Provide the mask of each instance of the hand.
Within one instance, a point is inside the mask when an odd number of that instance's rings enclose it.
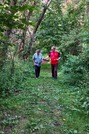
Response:
[[[43,58],[44,61],[49,61],[49,59],[47,58]]]
[[[60,59],[54,59],[54,61],[58,61]]]
[[[59,59],[54,59],[57,61],[61,59],[61,57],[57,58]]]
[[[35,61],[34,64],[35,65],[36,65]]]

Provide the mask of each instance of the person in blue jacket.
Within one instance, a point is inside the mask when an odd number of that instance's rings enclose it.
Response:
[[[36,79],[39,78],[40,74],[41,64],[43,60],[43,57],[41,51],[40,53],[40,49],[37,49],[35,54],[33,56],[33,60],[35,71]]]

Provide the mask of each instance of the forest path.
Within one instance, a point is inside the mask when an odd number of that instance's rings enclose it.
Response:
[[[65,94],[64,95],[66,87],[63,86],[65,85],[62,85],[59,78],[57,79],[59,80],[53,80],[51,77],[50,71],[43,70],[42,72],[41,70],[41,77],[38,79],[34,78],[30,78],[30,77],[23,83],[22,84],[23,89],[15,91],[12,95],[8,97],[3,100],[1,106],[0,119],[1,121],[0,126],[0,134],[43,134],[64,134],[62,129],[63,125],[63,121],[66,119],[63,119],[62,114],[63,107],[62,104],[62,98],[64,98]]]

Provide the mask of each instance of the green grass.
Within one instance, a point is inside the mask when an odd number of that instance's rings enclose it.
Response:
[[[85,115],[81,113],[81,110],[79,110],[77,105],[79,100],[81,96],[80,92],[85,92],[82,90],[87,90],[85,89],[80,89],[77,87],[68,85],[63,83],[63,80],[61,75],[59,71],[59,76],[58,80],[53,80],[51,77],[50,69],[51,68],[46,65],[42,65],[42,67],[40,79],[35,79],[35,77],[26,79],[20,86],[20,90],[15,91],[14,93],[6,98],[0,98],[0,134],[89,134],[89,121]]]

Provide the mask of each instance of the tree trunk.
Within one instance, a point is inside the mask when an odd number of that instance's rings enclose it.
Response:
[[[9,30],[5,31],[5,35],[7,39],[3,42],[1,42],[0,53],[0,70],[2,70],[2,68],[5,62],[7,55],[7,53],[8,45],[7,45],[9,41],[10,36],[12,29],[7,29]],[[18,0],[12,0],[10,4],[13,6],[16,5],[17,1]]]
[[[35,41],[34,38],[37,31],[43,19],[45,14],[48,7],[51,2],[51,0],[45,0],[45,5],[41,14],[38,20],[35,28],[34,28],[33,32],[30,37],[30,41],[28,50],[27,54],[28,52],[28,56],[30,54],[33,43]]]
[[[19,52],[23,51],[24,50],[25,42],[26,34],[28,29],[28,25],[27,28],[24,32],[23,30],[23,35],[22,33],[23,37],[23,38],[20,44],[19,48]],[[33,11],[29,11],[28,16],[27,14],[26,20],[29,21],[31,16],[32,16]],[[34,6],[35,8],[36,3],[34,0],[32,3],[33,8]]]

